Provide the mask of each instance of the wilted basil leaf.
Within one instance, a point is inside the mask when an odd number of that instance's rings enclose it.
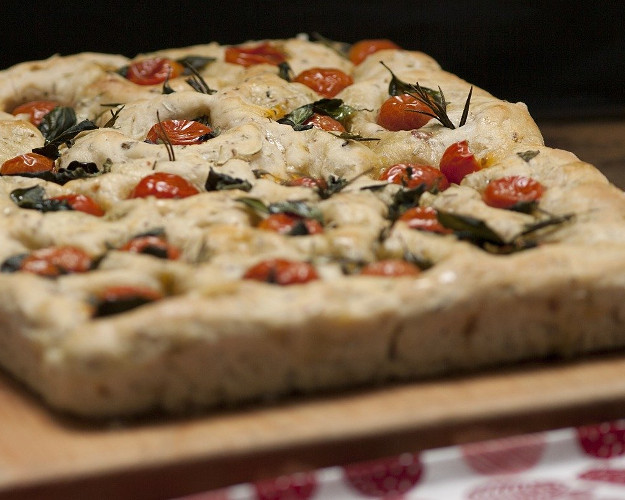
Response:
[[[29,255],[26,253],[14,255],[8,258],[4,261],[0,267],[0,272],[7,273],[11,273],[19,271],[21,267],[23,260]]]
[[[236,189],[242,190],[247,192],[251,190],[252,186],[250,182],[246,180],[233,177],[223,173],[218,173],[211,167],[205,184],[205,189],[208,191],[216,191]]]
[[[64,143],[71,141],[75,136],[84,131],[97,129],[99,127],[89,120],[84,120],[79,123],[77,121],[75,111],[69,107],[57,107],[45,116],[39,128],[46,141],[46,144],[53,144],[58,146]]]
[[[235,200],[242,203],[253,210],[259,213],[264,214],[269,214],[269,208],[260,199],[251,197],[240,197]]]
[[[323,223],[323,217],[321,212],[317,207],[313,207],[302,201],[288,201],[272,203],[267,207],[269,212],[273,214],[278,213],[286,213],[295,215],[303,218],[314,219],[322,223]]]
[[[441,211],[437,211],[437,220],[445,227],[453,230],[460,239],[467,239],[477,244],[490,243],[498,245],[503,245],[507,243],[482,220],[470,216],[455,214]]]
[[[40,186],[34,186],[29,188],[21,188],[13,190],[10,194],[10,198],[18,207],[26,209],[32,209],[44,212],[71,210],[73,210],[66,200],[45,199],[45,189]]]
[[[291,67],[288,62],[283,62],[278,65],[279,73],[279,77],[288,82],[291,82],[293,78],[293,71]]]
[[[196,71],[200,71],[206,67],[209,63],[213,62],[217,59],[214,57],[194,56],[192,55],[176,60],[181,64],[187,68],[191,68]]]
[[[517,152],[517,155],[521,158],[526,162],[528,162],[539,154],[541,152],[538,150],[526,150],[528,151],[521,152]]]

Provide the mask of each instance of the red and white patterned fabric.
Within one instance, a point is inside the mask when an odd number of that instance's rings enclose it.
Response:
[[[180,500],[455,500],[625,500],[625,419],[597,425],[566,429],[412,453],[374,461],[333,467],[281,477],[256,483],[243,484],[220,490],[185,497]]]

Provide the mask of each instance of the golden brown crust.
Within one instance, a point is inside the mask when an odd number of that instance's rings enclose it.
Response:
[[[277,121],[288,113],[319,98],[310,88],[283,80],[272,65],[244,68],[223,61],[225,47],[214,44],[168,50],[136,57],[194,55],[217,58],[200,72],[214,94],[197,93],[181,76],[168,82],[174,93],[164,94],[162,85],[139,87],[115,71],[131,61],[120,56],[82,54],[21,65],[0,72],[0,105],[6,112],[0,122],[0,158],[8,159],[43,144],[40,131],[7,113],[25,100],[53,97],[102,128],[84,133],[60,149],[59,168],[68,168],[74,162],[94,162],[103,174],[59,184],[26,176],[0,176],[0,261],[50,245],[75,245],[99,261],[96,270],[48,279],[20,272],[0,275],[0,362],[56,408],[88,416],[110,416],[158,409],[179,412],[189,409],[404,378],[421,377],[544,356],[576,354],[625,346],[625,270],[622,257],[625,246],[625,195],[593,167],[567,152],[544,147],[540,133],[523,103],[507,103],[475,88],[466,125],[449,130],[433,120],[419,130],[391,132],[376,124],[377,113],[388,92],[390,73],[378,61],[383,60],[401,79],[444,90],[451,122],[459,123],[470,84],[443,70],[430,57],[415,51],[381,51],[356,67],[325,46],[301,38],[277,41],[296,73],[310,66],[339,67],[353,75],[354,83],[336,96],[356,110],[349,131],[376,141],[351,141],[318,129],[298,131]],[[453,215],[481,219],[505,241],[497,253],[452,234],[442,235],[410,229],[406,223],[389,221],[389,206],[400,187],[378,181],[380,170],[400,161],[438,165],[447,146],[467,139],[482,168],[442,193],[424,193],[419,203]],[[242,197],[257,198],[266,204],[298,200],[316,208],[326,224],[323,234],[288,236],[256,228],[262,216],[238,200]],[[546,187],[537,212],[523,213],[487,207],[481,195],[489,181],[506,175],[532,176]],[[314,262],[322,279],[305,285],[282,287],[240,279],[247,268],[261,259],[278,257]],[[145,143],[145,136],[157,119],[207,118],[220,134],[202,144],[174,147],[175,159],[163,144]],[[89,194],[106,212],[102,218],[75,211],[43,212],[18,207],[9,196],[15,189],[41,185],[48,197],[71,193]],[[92,318],[94,297],[104,288],[121,285],[144,286],[167,298],[111,317]],[[201,193],[184,199],[127,198],[139,180],[154,171],[181,174]],[[432,266],[415,278],[379,278],[344,273],[366,262],[408,255]],[[159,228],[182,253],[178,262],[118,250],[132,236]],[[301,175],[353,181],[332,197],[306,187],[287,187],[284,182]],[[250,190],[205,191],[205,183],[211,169],[248,183]],[[561,220],[531,235],[536,247],[512,253],[528,227],[552,218]],[[106,128],[111,102],[119,113],[113,128]],[[62,85],[50,84],[71,67]]]

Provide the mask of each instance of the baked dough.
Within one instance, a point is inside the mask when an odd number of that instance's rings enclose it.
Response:
[[[136,86],[117,72],[132,61],[120,55],[81,54],[16,65],[0,74],[0,162],[44,145],[42,132],[10,110],[32,99],[55,99],[98,126],[60,147],[59,169],[77,162],[92,162],[104,173],[59,184],[31,176],[0,176],[0,261],[41,248],[70,244],[99,260],[96,269],[49,278],[25,272],[0,273],[0,364],[57,410],[90,417],[110,417],[158,410],[175,413],[307,393],[412,379],[554,356],[573,356],[625,346],[625,195],[593,167],[568,152],[548,148],[524,104],[506,102],[474,87],[466,125],[451,130],[433,119],[418,130],[390,132],[376,123],[377,112],[387,96],[391,75],[380,60],[402,80],[444,90],[450,119],[458,124],[470,84],[445,71],[425,53],[383,49],[356,66],[327,46],[299,37],[271,42],[284,52],[294,74],[311,67],[339,67],[355,81],[336,96],[356,110],[349,132],[375,141],[349,140],[316,128],[299,131],[277,121],[297,108],[321,98],[310,87],[281,79],[275,66],[263,64],[246,68],[224,61],[225,47],[214,43],[141,55],[134,58],[203,56],[216,59],[199,71],[203,81],[216,93],[198,93],[180,76],[167,82],[173,92],[164,94],[162,85]],[[537,232],[538,246],[511,253],[490,252],[454,234],[443,235],[410,229],[405,222],[390,223],[387,208],[400,186],[377,180],[384,167],[403,162],[438,165],[448,145],[467,139],[482,168],[443,192],[422,194],[420,204],[445,212],[480,219],[509,243],[536,219],[536,215],[489,207],[479,195],[491,180],[512,174],[536,178],[546,189],[539,205],[541,212],[561,221]],[[323,217],[325,232],[296,237],[258,229],[258,215],[239,199],[253,197],[267,204],[296,199],[315,207]],[[250,266],[269,257],[314,262],[321,279],[301,285],[282,286],[240,279]],[[144,142],[157,120],[208,118],[219,135],[198,145],[174,146],[173,160],[165,145]],[[15,189],[41,186],[48,197],[78,192],[92,197],[106,213],[100,218],[75,210],[44,212],[18,207],[10,196]],[[147,286],[165,297],[120,314],[93,318],[93,298],[107,286]],[[201,192],[183,199],[128,198],[138,180],[155,171],[181,175]],[[415,277],[376,277],[344,272],[344,264],[402,257],[407,253],[432,265]],[[118,250],[129,238],[158,228],[182,254],[178,261]],[[297,176],[351,180],[345,188],[328,198],[313,189],[283,183]],[[248,182],[251,190],[205,191],[204,186],[211,170]],[[111,109],[119,111],[113,127],[105,127]]]

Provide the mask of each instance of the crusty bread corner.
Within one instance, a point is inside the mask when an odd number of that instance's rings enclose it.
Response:
[[[375,116],[388,91],[389,73],[378,62],[382,59],[403,80],[444,88],[452,121],[458,122],[470,84],[442,70],[430,57],[415,51],[384,51],[356,68],[329,49],[302,39],[278,41],[298,71],[312,65],[338,67],[352,72],[355,82],[338,96],[359,111],[352,132],[379,139],[371,143],[344,141],[317,129],[296,132],[274,120],[317,98],[309,88],[283,81],[267,66],[244,69],[219,60],[202,75],[219,92],[207,96],[190,90],[181,78],[170,81],[175,92],[164,96],[159,89],[140,89],[110,71],[129,60],[120,56],[79,55],[16,66],[0,73],[0,102],[8,105],[49,94],[103,125],[102,103],[125,102],[114,129],[103,128],[80,135],[70,148],[61,150],[60,166],[76,161],[106,164],[109,173],[60,185],[21,176],[0,177],[0,259],[52,244],[74,245],[103,260],[95,271],[48,279],[22,273],[0,274],[0,364],[35,391],[53,408],[88,417],[106,417],[160,410],[177,413],[223,405],[445,374],[553,356],[572,356],[625,347],[625,194],[610,184],[598,170],[568,152],[547,148],[524,104],[501,101],[476,88],[466,126],[450,130],[433,121],[417,131],[388,132],[375,123]],[[538,246],[511,254],[493,254],[453,237],[412,230],[399,221],[380,242],[380,233],[390,226],[385,214],[394,186],[378,190],[360,189],[375,184],[382,167],[409,161],[437,165],[448,144],[467,139],[484,168],[438,195],[424,194],[420,203],[453,213],[481,218],[510,240],[534,220],[531,215],[495,209],[484,205],[479,194],[490,180],[506,175],[528,175],[547,186],[540,208],[564,222],[541,230]],[[267,203],[293,198],[316,204],[328,225],[324,234],[295,238],[255,229],[254,215],[236,200],[243,195],[257,197]],[[139,178],[155,170],[182,174],[200,189],[211,168],[251,182],[251,191],[204,192],[183,200],[126,199]],[[191,147],[177,147],[174,162],[162,146],[142,142],[158,109],[162,120],[207,115],[222,133],[214,139]],[[107,212],[101,219],[73,211],[45,213],[17,208],[7,196],[14,188],[41,185],[49,195],[78,192],[91,195]],[[321,280],[299,286],[280,287],[239,279],[248,266],[267,256],[319,261]],[[118,315],[92,319],[92,297],[100,288],[115,284],[141,284],[165,293],[167,298]],[[404,255],[407,251],[434,264],[415,278],[382,278],[343,274],[335,261],[367,261]],[[113,251],[133,235],[159,227],[183,253],[177,262]],[[294,175],[352,178],[352,185],[328,199],[321,199],[310,189],[284,187],[279,181]],[[6,113],[1,116],[0,131],[20,129],[19,140],[0,142],[0,157],[6,158],[43,141],[24,121]],[[190,54],[223,57],[223,47],[212,44],[158,52],[178,57]],[[64,68],[78,68],[58,87],[44,87]],[[29,68],[48,73],[34,86]],[[259,180],[253,171],[269,174]]]

